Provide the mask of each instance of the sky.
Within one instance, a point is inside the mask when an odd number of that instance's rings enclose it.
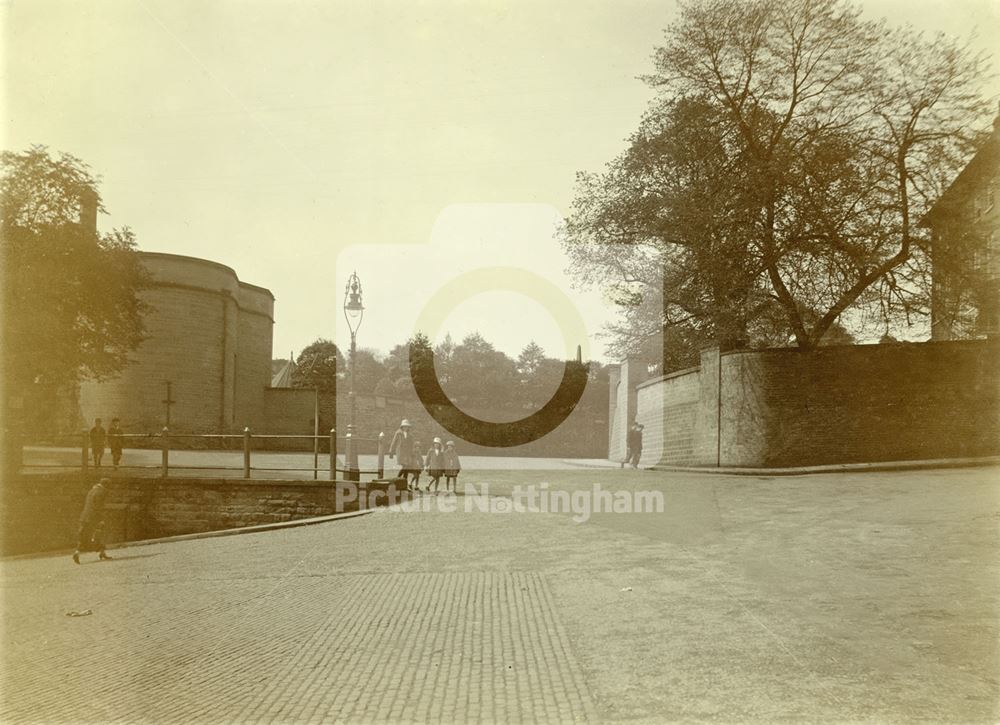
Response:
[[[355,269],[362,281],[366,309],[357,344],[384,352],[411,336],[428,306],[449,283],[481,267],[499,268],[495,284],[468,287],[435,327],[458,340],[475,330],[512,356],[533,339],[555,358],[582,344],[587,358],[604,359],[599,331],[614,315],[596,290],[576,290],[554,232],[569,210],[577,171],[598,171],[621,151],[653,94],[637,77],[651,70],[650,56],[676,11],[672,0],[415,0],[90,0],[0,0],[3,43],[2,148],[19,151],[35,143],[82,158],[99,176],[107,214],[98,221],[102,231],[129,225],[143,250],[203,257],[233,267],[241,280],[268,288],[275,296],[274,357],[283,357],[322,336],[347,346],[349,338],[342,312],[346,277]],[[977,47],[991,48],[1000,26],[1000,0],[870,0],[865,14],[964,37],[978,31]],[[583,321],[583,330],[567,318],[566,305],[515,283],[523,269],[554,286]]]

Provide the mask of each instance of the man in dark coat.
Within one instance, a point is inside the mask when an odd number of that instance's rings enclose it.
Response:
[[[102,478],[88,492],[79,524],[77,549],[72,556],[74,563],[80,564],[79,556],[81,552],[94,550],[98,551],[100,560],[106,560],[111,558],[106,554],[103,536],[103,513],[107,490],[110,479]]]
[[[627,435],[627,447],[628,445],[627,461],[631,464],[633,468],[637,468],[641,456],[643,444],[643,425],[634,422]]]
[[[107,432],[107,443],[112,455],[113,467],[118,468],[122,455],[122,434],[123,432],[120,426],[119,418],[113,418],[111,425]]]
[[[89,436],[91,451],[95,467],[100,467],[102,457],[104,452],[106,439],[106,432],[102,425],[101,417],[95,420],[94,428],[90,429]]]

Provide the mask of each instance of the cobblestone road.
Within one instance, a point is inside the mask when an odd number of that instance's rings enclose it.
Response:
[[[399,538],[426,539],[418,530],[437,519],[439,527],[454,517],[432,513],[381,517],[258,535],[116,550],[114,561],[98,563],[91,554],[78,568],[65,558],[6,562],[4,568],[5,653],[3,721],[139,721],[172,722],[377,720],[589,721],[597,717],[544,576],[534,571],[429,571],[449,552],[419,547],[407,553],[399,549]],[[70,618],[66,613],[88,610],[91,615]],[[484,524],[497,522],[488,514],[478,514]]]
[[[77,567],[65,555],[0,562],[4,641],[0,717],[3,722],[480,721],[935,721],[992,722],[999,719],[1000,491],[995,470],[806,477],[775,480],[699,476],[677,480],[626,472],[619,485],[660,487],[668,502],[663,514],[600,515],[581,525],[559,514],[386,510],[350,520],[264,533],[115,549],[111,562],[98,563],[92,553]],[[581,489],[605,474],[595,471],[572,478]],[[512,484],[496,478],[491,492]]]

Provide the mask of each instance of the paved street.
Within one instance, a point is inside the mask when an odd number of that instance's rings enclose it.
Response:
[[[222,451],[176,450],[169,453],[170,475],[174,477],[210,476],[215,477],[243,477],[243,450]],[[464,471],[527,470],[573,470],[583,467],[613,468],[618,466],[604,459],[575,459],[502,456],[461,456],[462,466]],[[311,479],[313,475],[313,453],[253,451],[251,461],[253,478]],[[79,469],[81,452],[79,448],[27,446],[22,457],[27,470],[36,471]],[[161,451],[153,449],[126,449],[120,473],[132,475],[159,475],[161,468]],[[374,471],[377,467],[377,455],[359,455],[359,467],[365,471]],[[319,478],[328,478],[329,454],[320,454],[318,458]],[[395,474],[398,468],[394,460],[385,456],[385,470],[387,475]],[[344,457],[341,451],[338,466],[344,466]],[[111,475],[111,469],[107,465],[103,468]]]
[[[381,721],[845,721],[997,721],[1000,666],[1000,468],[766,478],[580,469],[576,472],[495,472],[467,476],[466,484],[488,482],[490,494],[510,495],[518,484],[550,482],[552,490],[654,490],[664,493],[663,513],[597,514],[581,525],[566,514],[482,512],[483,498],[459,496],[455,512],[387,510],[348,520],[273,532],[114,549],[115,560],[98,564],[92,554],[78,567],[66,556],[8,560],[0,564],[4,615],[3,722]]]

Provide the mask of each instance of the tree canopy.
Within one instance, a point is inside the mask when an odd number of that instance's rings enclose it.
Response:
[[[408,398],[415,394],[411,373],[418,377],[435,375],[448,399],[465,408],[520,411],[541,408],[551,397],[562,378],[565,366],[564,361],[548,357],[540,346],[532,340],[524,347],[516,360],[496,348],[479,333],[468,334],[457,345],[448,334],[436,345],[432,345],[428,337],[417,332],[408,341],[395,346],[384,356],[373,350],[359,350],[357,354],[358,368],[357,393]],[[343,358],[338,358],[342,376],[334,375],[332,366],[316,373],[322,363],[316,363],[312,377],[306,377],[316,350],[326,350],[331,361],[336,347],[331,341],[320,340],[299,355],[297,372],[304,387],[314,387],[320,377],[335,381],[339,376],[345,386],[349,384]],[[600,409],[606,406],[607,370],[597,362],[590,362],[590,379],[584,401],[588,405],[594,404]]]
[[[323,392],[336,392],[338,372],[345,369],[343,356],[335,344],[330,340],[319,338],[301,351],[297,357],[295,368],[292,375],[292,387],[317,389]]]
[[[379,383],[385,376],[385,368],[377,351],[369,348],[363,348],[356,350],[354,363],[357,369],[353,372],[356,376],[354,383],[356,392],[360,394],[373,394]],[[350,363],[346,369],[350,375]]]
[[[665,329],[686,328],[681,338],[727,345],[794,343],[806,349],[819,344],[849,309],[861,320],[886,320],[927,313],[929,283],[925,243],[916,224],[977,143],[989,108],[979,91],[985,60],[942,34],[931,38],[862,18],[858,9],[846,0],[686,0],[654,56],[654,72],[645,79],[659,92],[625,151],[600,174],[579,174],[577,193],[563,238],[575,273],[584,281],[605,286],[626,312],[616,331],[619,352],[635,351],[643,338]]]
[[[135,238],[126,227],[100,236],[95,229],[97,211],[103,211],[97,181],[86,164],[67,153],[53,158],[45,147],[37,146],[20,153],[5,151],[0,156],[0,204],[0,268],[2,272],[2,321],[4,377],[8,385],[7,395],[19,398],[23,407],[53,406],[56,394],[84,378],[103,379],[118,373],[128,362],[128,355],[143,339],[142,315],[146,308],[139,293],[148,285],[148,274],[135,252]]]
[[[515,364],[506,354],[498,350],[479,333],[475,332],[465,336],[452,352],[449,360],[443,365],[435,355],[435,369],[444,381],[443,388],[458,405],[469,407],[484,407],[502,405],[514,393],[517,383]]]

